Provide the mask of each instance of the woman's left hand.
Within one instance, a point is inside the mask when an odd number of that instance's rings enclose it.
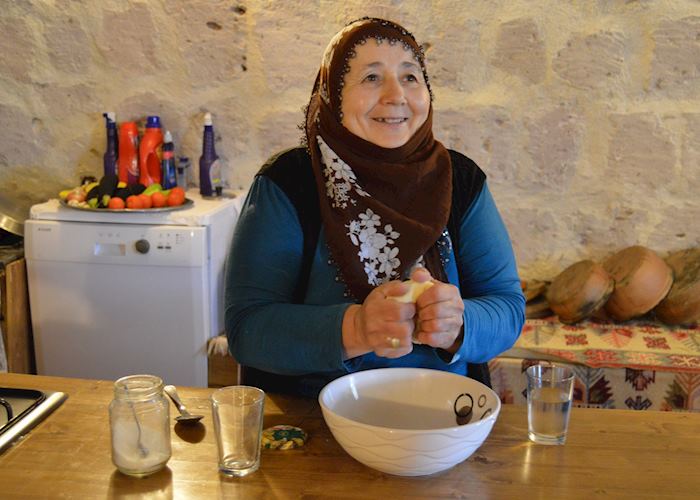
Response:
[[[457,287],[453,285],[434,280],[434,285],[426,290],[416,299],[416,330],[413,337],[419,342],[437,348],[441,348],[453,353],[457,351],[462,341],[464,303]],[[420,268],[413,271],[411,278],[415,281],[422,282],[433,279],[427,269]]]

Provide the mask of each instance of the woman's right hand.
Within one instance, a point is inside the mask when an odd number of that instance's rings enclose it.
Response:
[[[415,312],[415,304],[409,303],[400,303],[387,297],[404,295],[408,290],[408,285],[404,282],[392,281],[379,286],[372,291],[361,305],[352,305],[347,309],[343,322],[343,342],[346,358],[352,358],[372,351],[379,356],[390,358],[398,358],[411,352],[413,347],[412,336],[415,326],[414,318]]]

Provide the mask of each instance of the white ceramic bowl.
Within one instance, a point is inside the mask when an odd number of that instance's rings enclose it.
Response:
[[[334,437],[347,453],[363,464],[386,473],[405,476],[418,476],[436,473],[452,467],[468,458],[484,441],[493,427],[501,408],[501,403],[496,393],[483,384],[463,376],[443,371],[415,368],[386,368],[353,373],[334,380],[324,387],[318,397],[324,418]],[[459,396],[466,393],[473,397],[473,410],[470,423],[458,426],[454,408],[456,399],[458,410],[471,402],[468,396]]]

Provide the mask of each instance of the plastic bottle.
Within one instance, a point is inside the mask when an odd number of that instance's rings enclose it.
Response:
[[[174,146],[172,140],[172,134],[167,130],[164,137],[164,141],[162,149],[162,180],[161,184],[164,189],[169,189],[177,185],[176,171],[174,153]]]
[[[163,137],[159,116],[148,116],[147,120],[146,129],[139,147],[139,163],[140,173],[139,182],[145,186],[149,186],[154,183],[161,183],[161,166]]]
[[[202,196],[213,196],[216,191],[217,196],[221,191],[221,166],[215,150],[214,137],[214,132],[210,113],[206,113],[204,120],[203,143],[202,154],[199,159],[200,192]]]
[[[123,122],[119,128],[119,140],[118,175],[119,181],[129,184],[135,184],[139,182],[139,158],[138,135],[138,128],[136,122]]]
[[[104,175],[112,174],[113,176],[117,171],[117,153],[118,143],[116,127],[116,118],[114,112],[102,113],[106,121],[106,149],[103,158]]]
[[[189,157],[185,156],[178,157],[177,170],[177,176],[178,184],[186,190],[189,186],[189,180],[188,180],[191,163]]]

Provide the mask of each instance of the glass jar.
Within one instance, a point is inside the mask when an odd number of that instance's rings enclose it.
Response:
[[[114,398],[109,407],[112,453],[112,462],[124,474],[140,477],[154,473],[163,468],[171,456],[169,403],[163,396],[163,381],[159,377],[151,375],[133,375],[119,378],[114,385]]]

